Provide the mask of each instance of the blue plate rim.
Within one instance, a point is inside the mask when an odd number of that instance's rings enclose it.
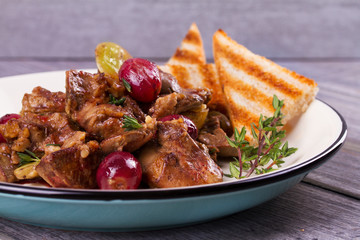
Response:
[[[115,191],[84,189],[45,188],[39,187],[27,186],[11,183],[0,182],[0,192],[3,193],[37,197],[62,199],[85,200],[103,200],[107,201],[114,200],[136,200],[159,199],[164,199],[183,198],[207,195],[214,195],[243,190],[266,185],[276,182],[281,181],[300,174],[306,173],[322,164],[332,157],[342,146],[345,142],[347,131],[347,125],[343,116],[335,109],[327,103],[321,100],[317,99],[332,109],[338,116],[342,123],[342,129],[337,139],[326,149],[317,155],[301,163],[289,168],[271,173],[262,175],[255,178],[243,179],[240,181],[225,182],[217,184],[201,185],[183,188],[159,189],[148,189],[126,190]]]

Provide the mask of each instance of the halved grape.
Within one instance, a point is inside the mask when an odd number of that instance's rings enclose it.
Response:
[[[123,81],[125,86],[131,97],[138,101],[143,102],[151,102],[156,99],[160,92],[162,83],[161,84],[160,74],[159,70],[156,64],[152,62],[145,59],[137,58],[133,58],[125,61],[121,67],[119,71],[119,77],[120,81]]]
[[[187,131],[188,133],[194,140],[197,139],[198,135],[198,130],[196,126],[193,121],[188,118],[188,117],[181,115],[169,115],[159,119],[158,121],[163,121],[161,122],[168,121],[169,121],[181,118],[183,119],[185,124],[187,125],[188,129]]]
[[[21,116],[18,114],[14,114],[15,113],[11,114],[7,114],[1,117],[0,120],[0,124],[4,124],[10,120],[11,119],[19,119]],[[4,137],[0,134],[0,143],[5,143],[6,141]]]
[[[124,48],[123,48],[117,44],[110,42],[104,42],[99,44],[98,44],[95,50],[95,57],[97,66],[99,71],[108,74],[114,78],[118,78],[118,72],[123,62],[132,57],[131,56]]]
[[[140,185],[142,176],[142,171],[141,166],[138,160],[129,152],[124,152],[118,151],[110,154],[105,157],[98,167],[96,177],[98,185],[100,189],[116,189],[120,190],[125,189],[136,189]]]

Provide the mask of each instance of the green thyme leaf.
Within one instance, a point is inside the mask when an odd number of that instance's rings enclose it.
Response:
[[[122,78],[122,82],[123,82],[125,88],[128,92],[132,92],[132,89],[130,83],[129,85],[129,81],[128,83],[124,78]]]
[[[257,126],[253,123],[251,123],[251,127],[252,135],[254,138],[255,139],[259,138],[258,137],[258,136],[255,130],[254,126]]]
[[[274,118],[272,117],[268,118],[266,118],[266,119],[263,123],[263,127],[266,128],[264,127],[269,127]]]
[[[234,148],[237,148],[238,146],[236,143],[236,141],[231,140],[229,137],[225,136],[230,146]],[[236,132],[237,131],[235,127],[234,132]]]
[[[120,105],[122,106],[126,99],[127,98],[123,97],[119,99],[115,98],[111,93],[109,96],[110,98],[109,103],[112,104],[117,105],[115,106],[120,106]]]
[[[41,160],[32,152],[26,149],[25,148],[25,152],[31,156],[35,159],[39,161]]]
[[[17,156],[18,155],[20,159],[20,163],[19,163],[18,167],[20,167],[27,164],[34,162],[40,162],[40,158],[39,158],[32,152],[26,149],[25,148],[25,152],[17,152]]]
[[[243,169],[245,170],[249,170],[251,168],[251,164],[247,162],[244,162],[243,165]]]
[[[264,131],[275,131],[276,129],[276,127],[264,127]]]
[[[232,177],[239,178],[240,171],[239,170],[234,164],[235,163],[231,162],[229,164],[229,170]]]
[[[277,108],[274,114],[274,117],[278,118],[279,116],[280,118],[280,108]]]
[[[34,161],[32,157],[27,154],[19,152],[17,153],[18,157],[19,155],[20,161],[27,162],[32,162]]]
[[[46,144],[46,146],[55,146],[60,147],[62,145],[58,144]]]
[[[291,155],[297,151],[297,148],[289,148],[284,155],[284,157],[287,157]]]
[[[240,141],[238,142],[240,142],[244,141],[246,133],[246,131],[245,127],[242,127],[242,129],[240,133]]]
[[[209,154],[213,154],[219,151],[218,150],[218,149],[214,147],[210,147],[212,148],[209,148]]]
[[[236,142],[240,142],[241,141],[240,138],[240,134],[237,129],[238,128],[234,128],[234,138]]]
[[[287,152],[288,148],[288,142],[286,141],[282,147],[282,149],[281,149],[283,154],[285,154]]]
[[[277,96],[275,95],[273,95],[273,100],[272,104],[274,109],[277,109],[279,106],[279,100]]]
[[[259,163],[259,165],[263,166],[267,164],[270,160],[271,159],[269,155],[264,155],[261,159]]]
[[[260,114],[259,122],[258,123],[259,127],[257,128],[262,129],[263,129],[263,116],[264,115]]]
[[[129,131],[141,128],[144,127],[134,118],[130,117],[126,115],[124,115],[123,127],[121,128],[125,128],[125,131]]]
[[[239,154],[238,158],[234,158],[235,161],[229,163],[230,176],[234,177],[238,179],[244,177],[241,176],[242,170],[247,170],[247,173],[245,177],[249,177],[254,171],[257,174],[261,174],[274,171],[273,167],[275,164],[278,168],[285,162],[283,158],[289,156],[297,151],[297,148],[288,148],[288,142],[282,143],[282,140],[285,136],[285,131],[276,129],[279,126],[284,126],[281,122],[284,116],[280,111],[284,104],[283,100],[279,100],[275,94],[273,100],[274,113],[272,117],[267,117],[260,114],[258,125],[251,123],[251,130],[252,136],[259,142],[257,147],[252,146],[245,140],[246,130],[244,126],[239,134],[236,128],[234,130],[234,141],[227,137],[230,146],[236,148]],[[257,135],[256,129],[259,133]]]

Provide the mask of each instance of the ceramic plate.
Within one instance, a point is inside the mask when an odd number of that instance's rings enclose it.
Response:
[[[78,230],[101,231],[131,231],[157,229],[193,224],[221,217],[250,208],[273,198],[284,192],[303,179],[308,172],[319,166],[335,154],[341,147],[346,137],[347,129],[344,119],[334,108],[319,100],[315,100],[288,135],[289,146],[298,148],[297,152],[289,157],[280,169],[271,173],[240,180],[224,178],[224,182],[220,183],[189,187],[165,189],[145,189],[125,191],[81,190],[46,188],[7,183],[0,183],[0,217],[40,226]],[[0,114],[19,112],[21,108],[21,100],[24,93],[31,92],[34,87],[41,86],[53,91],[64,91],[65,75],[64,71],[51,72],[14,76],[0,79]],[[228,172],[228,165],[222,164],[223,172]]]

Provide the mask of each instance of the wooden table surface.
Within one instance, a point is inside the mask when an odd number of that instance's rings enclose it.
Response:
[[[308,175],[304,180],[288,191],[275,199],[253,208],[224,218],[193,226],[156,231],[125,233],[99,233],[58,230],[31,226],[0,218],[0,240],[19,239],[202,239],[360,239],[360,44],[360,3],[355,0],[286,1],[276,0],[259,1],[233,0],[226,1],[210,0],[141,0],[137,1],[115,0],[71,0],[57,1],[35,0],[31,1],[21,0],[0,0],[2,12],[0,16],[0,77],[39,72],[59,70],[94,68],[93,50],[97,43],[104,41],[120,42],[135,56],[151,58],[159,63],[164,61],[172,54],[192,22],[197,22],[203,35],[207,57],[211,59],[211,35],[218,28],[223,28],[229,35],[255,52],[269,57],[276,62],[316,81],[320,88],[317,98],[331,105],[345,118],[348,128],[348,136],[341,150],[331,159]]]

